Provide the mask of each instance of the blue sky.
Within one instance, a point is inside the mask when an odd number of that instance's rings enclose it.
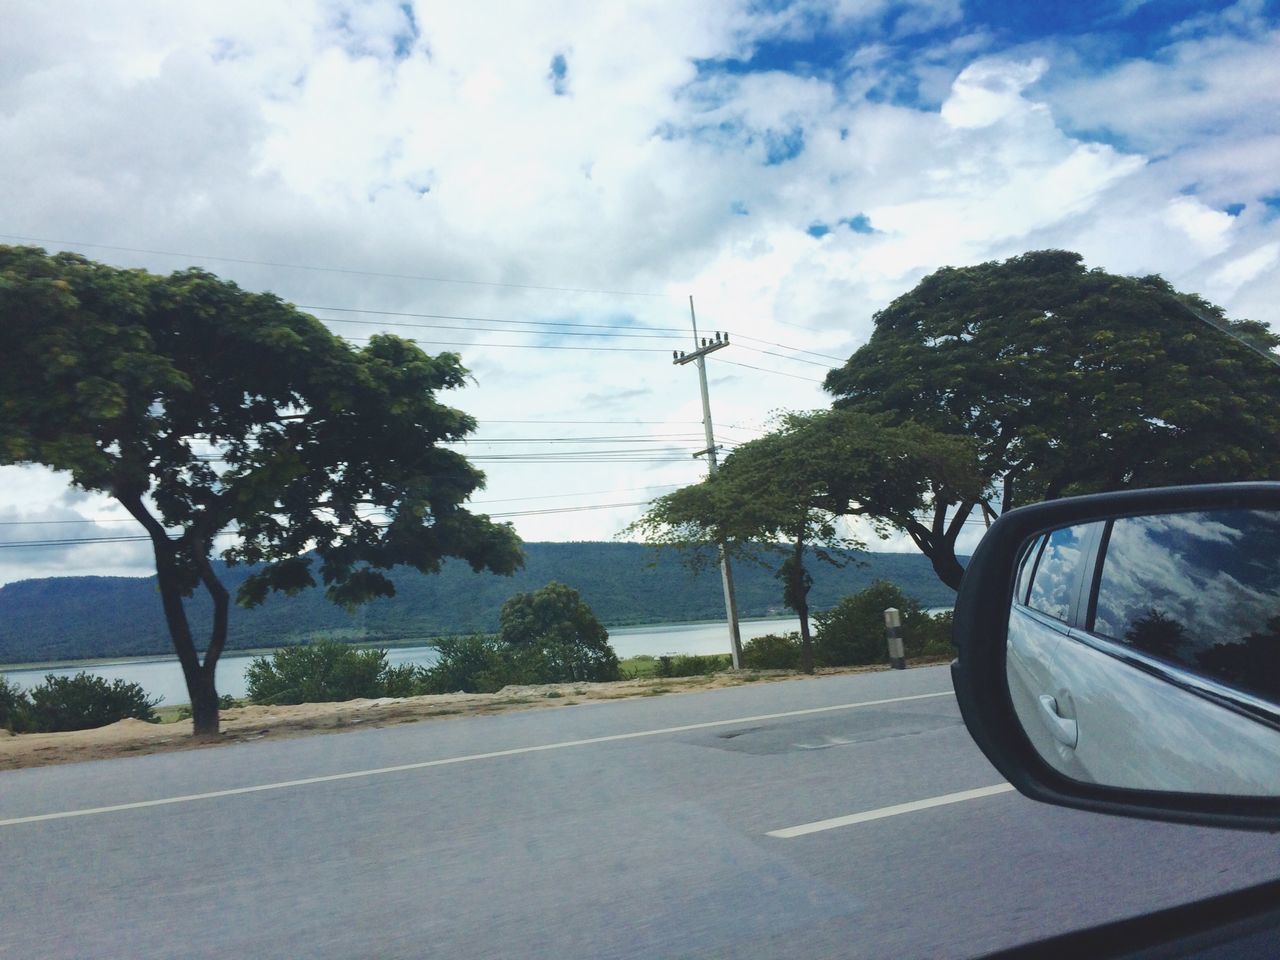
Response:
[[[386,327],[461,352],[475,379],[451,399],[483,424],[468,452],[483,457],[549,436],[608,435],[674,452],[664,461],[560,464],[488,460],[490,509],[631,502],[697,479],[698,392],[689,370],[670,365],[670,348],[686,348],[691,294],[703,329],[737,334],[712,365],[712,407],[728,444],[760,434],[777,411],[823,406],[822,370],[866,342],[874,313],[934,270],[1051,247],[1079,250],[1089,265],[1127,274],[1157,273],[1224,306],[1230,315],[1272,322],[1280,290],[1280,16],[1273,2],[1026,3],[979,0],[654,0],[641,16],[625,3],[514,0],[449,5],[389,0],[229,0],[215,5],[116,0],[19,1],[7,7],[0,54],[0,234],[37,238],[114,263],[166,271],[193,263],[312,308],[343,335],[364,336],[397,313],[453,317],[455,329]],[[0,469],[0,520],[119,519],[110,501],[80,496],[38,470]],[[127,544],[37,554],[0,550],[0,581],[50,572],[146,572],[146,554]],[[522,516],[516,526],[527,539],[610,539],[640,508]],[[642,327],[654,340],[581,337]],[[371,310],[359,327],[320,307]],[[1,536],[25,538],[42,528],[9,526]]]

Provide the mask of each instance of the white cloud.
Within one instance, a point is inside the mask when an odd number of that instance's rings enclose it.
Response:
[[[1239,287],[1257,278],[1280,262],[1280,242],[1272,242],[1263,245],[1250,252],[1231,260],[1216,271],[1210,278],[1215,288],[1224,292],[1234,293]]]
[[[716,422],[760,424],[774,409],[824,406],[821,367],[750,351],[782,342],[842,358],[870,335],[872,314],[932,270],[1052,246],[1081,250],[1091,265],[1124,272],[1164,272],[1175,284],[1217,295],[1230,310],[1267,320],[1280,288],[1272,269],[1278,226],[1259,201],[1280,191],[1275,166],[1280,57],[1274,32],[1247,36],[1231,25],[1202,25],[1157,57],[1086,72],[1060,47],[1002,50],[998,30],[961,22],[956,2],[795,3],[770,13],[745,2],[649,2],[641,12],[603,3],[414,4],[412,24],[399,3],[82,3],[9,5],[0,48],[0,232],[359,271],[379,276],[205,260],[205,265],[252,289],[271,289],[300,304],[512,319],[686,327],[692,291],[702,327],[749,335],[710,361]],[[479,382],[448,399],[482,420],[481,438],[629,434],[681,448],[665,462],[547,465],[484,460],[492,512],[564,505],[515,498],[582,493],[583,505],[644,498],[635,488],[697,479],[698,389],[691,369],[673,367],[666,351],[687,341],[599,341],[653,348],[653,353],[517,350],[482,345],[531,341],[513,326],[508,334],[392,328],[461,352]],[[831,69],[807,75],[715,72],[705,62],[746,57],[767,40],[807,40],[832,28],[845,30]],[[517,518],[527,539],[608,538],[637,513],[633,508]],[[37,514],[64,489],[46,476],[42,484],[5,484],[0,504]],[[84,248],[97,258],[164,271],[187,265],[189,258]],[[658,294],[642,297],[424,281],[412,276]],[[85,548],[65,557],[68,572],[102,566]],[[564,56],[566,96],[558,96],[549,75],[554,56]],[[615,424],[498,424],[514,419],[629,421]],[[787,372],[790,378],[727,365],[724,359]],[[476,441],[467,450],[483,457],[505,449]],[[1237,201],[1247,208],[1233,220],[1220,209]],[[953,34],[905,39],[949,24]],[[334,325],[357,337],[377,327]]]
[[[1025,61],[1015,61],[998,58],[990,58],[977,61],[962,71],[953,83],[951,95],[942,106],[942,117],[950,126],[961,129],[970,129],[988,127],[1012,114],[1043,108],[1022,98],[1022,91],[1041,77],[1048,68],[1048,62],[1042,58]]]
[[[1234,219],[1223,211],[1213,209],[1191,197],[1180,197],[1168,202],[1164,217],[1168,223],[1182,232],[1187,240],[1197,245],[1205,254],[1212,255],[1223,252],[1230,244],[1230,235]]]

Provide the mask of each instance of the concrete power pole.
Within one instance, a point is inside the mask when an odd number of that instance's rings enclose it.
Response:
[[[695,350],[691,353],[677,352],[673,353],[673,364],[682,365],[692,362],[696,363],[699,376],[706,448],[693,456],[707,455],[709,474],[714,475],[718,467],[717,450],[714,438],[705,364],[705,355],[729,345],[728,337],[717,332],[711,341],[704,337],[699,343],[693,299],[690,295],[689,300]],[[731,565],[723,545],[719,545],[719,550],[725,606],[730,630],[732,668],[736,670],[742,668],[742,645]]]

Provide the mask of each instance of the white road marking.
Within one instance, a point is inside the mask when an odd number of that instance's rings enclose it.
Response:
[[[772,720],[949,696],[953,696],[952,690],[942,692],[904,696],[691,724],[531,746],[369,769],[164,798],[4,819],[0,819],[0,827],[139,809],[368,777],[476,761],[618,741],[658,736],[688,731]]]
[[[800,825],[767,832],[769,836],[788,839],[837,828],[881,819],[932,808],[1005,793],[1015,789],[1011,784],[1004,783],[995,785],[943,795]]]

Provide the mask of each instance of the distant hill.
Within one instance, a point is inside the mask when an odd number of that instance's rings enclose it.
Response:
[[[510,578],[474,573],[463,563],[446,563],[438,575],[427,576],[404,568],[393,572],[398,594],[349,615],[326,600],[321,590],[309,590],[295,597],[273,596],[261,608],[232,611],[227,648],[271,647],[300,642],[319,632],[388,642],[497,629],[499,607],[514,593],[536,589],[556,579],[577,589],[607,626],[723,618],[723,600],[717,567],[692,575],[676,555],[639,544],[583,542],[579,543],[526,543],[526,567]],[[0,587],[0,663],[162,654],[171,650],[153,578],[67,577],[20,581]],[[926,559],[918,554],[854,553],[854,563],[840,570],[814,560],[811,606],[819,611],[878,579],[891,580],[926,606],[950,606],[955,594],[939,582]],[[741,617],[783,614],[780,585],[770,570],[753,563],[740,563],[734,568]],[[210,607],[200,593],[188,605],[196,636],[206,633]],[[218,570],[233,593],[250,571],[239,566]]]

